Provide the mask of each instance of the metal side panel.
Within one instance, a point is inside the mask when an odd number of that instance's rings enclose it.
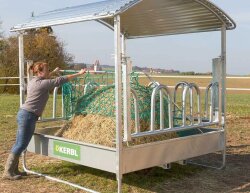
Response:
[[[116,162],[115,155],[115,151],[110,148],[102,148],[101,146],[95,145],[92,146],[88,144],[84,144],[80,142],[79,143],[75,142],[65,139],[57,139],[48,137],[41,135],[34,134],[31,140],[27,149],[28,151],[47,156],[67,161],[94,168],[114,173],[116,172],[115,168]]]
[[[127,173],[143,169],[162,165],[166,163],[169,163],[187,159],[198,156],[203,155],[214,152],[224,150],[224,131],[215,131],[209,133],[184,137],[158,142],[142,145],[135,146],[126,148],[124,148],[123,153],[123,173]]]

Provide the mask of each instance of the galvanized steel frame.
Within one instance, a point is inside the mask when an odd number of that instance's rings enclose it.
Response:
[[[125,38],[126,34],[123,35],[121,31],[120,20],[120,14],[131,7],[135,4],[141,2],[142,1],[132,1],[134,4],[130,4],[129,6],[122,9],[113,16],[111,13],[108,17],[114,17],[114,27],[101,19],[107,18],[107,15],[103,16],[95,17],[94,19],[114,30],[115,56],[115,87],[116,121],[116,173],[118,184],[118,192],[121,192],[122,176],[126,172],[124,166],[125,159],[124,155],[130,155],[125,153],[129,149],[123,149],[122,142],[123,142],[122,135],[122,66],[122,58],[125,57]],[[193,125],[176,128],[171,128],[166,132],[179,131],[184,130],[192,128],[198,128],[204,126],[215,125],[219,124],[219,129],[217,133],[221,136],[223,134],[223,142],[218,141],[219,145],[217,148],[222,151],[223,160],[221,168],[225,166],[226,150],[226,144],[225,115],[226,111],[225,104],[225,91],[226,63],[226,29],[234,29],[236,25],[230,17],[225,14],[222,10],[220,10],[210,2],[203,0],[194,0],[199,3],[214,13],[222,21],[221,36],[221,58],[223,69],[220,80],[219,85],[219,120],[208,123],[202,123],[197,125]],[[24,57],[23,38],[24,30],[29,28],[21,28],[12,29],[12,31],[20,31],[19,36],[19,68],[20,90],[20,106],[24,101],[24,92],[25,88],[24,75]],[[61,180],[46,176],[48,178],[71,185],[75,187],[82,188],[75,184],[69,183]],[[80,19],[78,20],[64,21],[55,25],[83,21],[84,20]],[[131,91],[127,90],[124,95],[127,101],[124,105],[129,104],[128,101],[129,101],[128,97]],[[137,132],[131,136],[134,137],[138,137],[150,134],[150,133],[141,134],[140,132]],[[153,130],[153,134],[157,134],[165,132],[161,123],[161,128],[158,132]],[[126,87],[128,71],[125,69],[125,77],[123,86]],[[27,172],[43,175],[32,171],[31,171],[26,168],[25,159],[24,155],[24,168]],[[231,28],[221,17],[225,16],[229,23],[231,22]],[[127,121],[126,125],[128,126],[128,117],[124,120]],[[145,147],[149,145],[142,145],[139,147]],[[129,141],[129,131],[127,138]],[[192,140],[193,137],[187,137]],[[96,191],[88,190],[91,192],[95,192]],[[202,134],[205,136],[210,134]],[[84,189],[88,191],[86,188],[82,187]],[[87,19],[91,21],[91,18]],[[126,113],[128,116],[128,110]],[[131,148],[136,149],[137,147]],[[52,22],[51,25],[54,25]]]
[[[19,84],[20,102],[20,107],[24,102],[25,89],[24,72],[24,46],[23,42],[24,40],[23,36],[24,32],[21,31],[19,34],[18,38],[19,54],[19,82],[20,86]]]
[[[116,115],[116,165],[116,170],[117,168],[116,175],[118,183],[118,192],[121,192],[122,176],[122,148],[123,150],[122,141],[122,91],[122,73],[121,58],[122,54],[121,49],[121,38],[120,21],[120,17],[118,14],[114,19],[114,32],[115,52],[115,95]]]

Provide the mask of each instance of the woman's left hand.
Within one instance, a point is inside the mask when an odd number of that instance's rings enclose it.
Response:
[[[61,70],[59,69],[61,68],[57,67],[51,72],[53,73],[57,73]]]

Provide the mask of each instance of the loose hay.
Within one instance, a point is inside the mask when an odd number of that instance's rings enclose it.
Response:
[[[91,114],[84,116],[85,115],[80,115],[76,116],[71,120],[69,124],[72,125],[67,129],[63,128],[64,132],[63,131],[62,137],[79,141],[96,144],[99,144],[112,147],[115,134],[115,122],[112,117],[108,117],[97,115],[92,115]]]
[[[89,114],[85,116],[83,115],[79,115],[75,116],[54,135],[65,138],[83,142],[102,145],[110,147],[115,147],[115,137],[116,133],[115,128],[115,119],[111,117],[108,117],[100,115],[95,115]],[[164,140],[172,138],[176,136],[175,132],[170,134],[165,134],[150,136],[142,137],[135,139],[128,143],[124,143],[124,145],[134,145]],[[149,122],[141,121],[141,131],[148,130],[149,126]],[[134,121],[132,121],[132,128],[134,128]]]

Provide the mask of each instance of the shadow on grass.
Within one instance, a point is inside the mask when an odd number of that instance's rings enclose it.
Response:
[[[64,162],[60,164],[52,164],[46,165],[42,167],[36,167],[31,169],[33,169],[47,175],[58,177],[61,179],[67,180],[71,182],[78,183],[89,188],[103,192],[116,192],[117,186],[116,175],[112,173],[106,172],[99,170],[67,162]],[[156,185],[163,184],[168,179],[175,180],[180,179],[194,175],[202,169],[200,167],[192,166],[184,166],[177,164],[172,164],[172,168],[167,170],[159,167],[155,167],[138,171],[123,175],[123,180],[122,178],[123,186],[123,192],[131,192],[131,186],[138,192],[153,192],[158,191],[155,189]]]

